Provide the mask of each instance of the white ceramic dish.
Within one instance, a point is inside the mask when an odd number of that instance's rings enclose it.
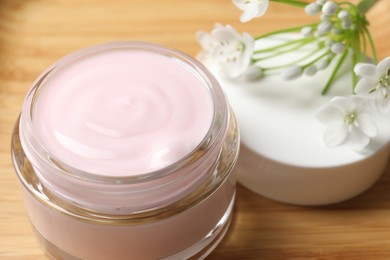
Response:
[[[351,83],[350,64],[346,64],[342,68],[342,76],[338,78],[328,95],[322,96],[321,91],[332,69],[319,72],[315,77],[304,76],[294,81],[285,81],[279,76],[270,76],[259,81],[249,82],[242,79],[227,79],[220,75],[211,64],[205,61],[217,77],[226,93],[237,118],[241,133],[241,142],[242,146],[240,158],[238,162],[238,182],[255,192],[269,198],[287,203],[303,205],[319,205],[335,203],[354,197],[372,186],[381,175],[386,167],[389,155],[390,119],[380,115],[375,116],[379,130],[378,134],[364,151],[357,152],[344,145],[336,148],[328,148],[323,142],[324,127],[317,121],[316,114],[319,107],[328,102],[334,96],[345,96],[350,94]]]

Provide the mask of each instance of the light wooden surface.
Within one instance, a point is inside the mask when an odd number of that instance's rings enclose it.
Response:
[[[0,259],[45,259],[32,233],[23,205],[10,158],[10,141],[13,125],[18,115],[25,94],[35,78],[50,64],[64,55],[77,49],[99,43],[122,40],[138,40],[155,42],[179,49],[193,55],[200,49],[193,35],[198,29],[210,30],[216,22],[234,25],[238,30],[256,34],[287,26],[298,25],[314,19],[301,15],[303,10],[274,3],[264,18],[248,24],[240,24],[238,20],[240,12],[227,0],[25,0],[0,0]],[[345,203],[326,207],[299,207],[287,205],[265,199],[239,186],[233,226],[219,247],[210,255],[209,259],[390,259],[390,166],[378,183],[362,195]],[[382,0],[369,13],[373,35],[380,59],[390,55],[389,30],[390,16],[390,0]]]

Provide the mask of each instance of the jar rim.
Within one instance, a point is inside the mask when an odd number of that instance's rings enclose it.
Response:
[[[56,167],[61,173],[73,178],[95,183],[110,184],[127,184],[150,181],[168,176],[177,172],[181,168],[199,159],[205,154],[217,143],[222,142],[228,123],[228,105],[224,94],[217,80],[205,66],[190,56],[178,50],[169,48],[158,44],[135,41],[122,41],[102,44],[82,49],[66,56],[57,61],[45,70],[35,81],[26,97],[22,111],[22,118],[27,117],[21,121],[20,131],[27,125],[27,131],[31,132],[28,138],[24,138],[22,133],[21,138],[28,148],[39,160]],[[190,152],[183,157],[168,165],[154,171],[123,176],[113,175],[103,175],[85,171],[76,168],[62,161],[58,158],[52,155],[38,139],[36,135],[32,134],[34,128],[33,123],[33,109],[35,102],[38,98],[40,90],[45,84],[49,77],[69,64],[90,55],[117,49],[141,50],[169,57],[174,59],[185,65],[188,70],[200,79],[210,94],[212,100],[213,112],[212,119],[208,130],[200,143]]]

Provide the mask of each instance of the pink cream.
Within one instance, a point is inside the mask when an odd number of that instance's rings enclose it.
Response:
[[[45,82],[45,88],[41,90],[40,97],[35,105],[34,113],[37,132],[47,150],[56,158],[61,158],[62,162],[78,169],[95,174],[125,176],[145,173],[157,170],[176,162],[181,159],[197,147],[205,136],[210,126],[213,114],[213,104],[209,93],[201,79],[178,61],[168,57],[140,50],[114,49],[73,62],[60,69]]]

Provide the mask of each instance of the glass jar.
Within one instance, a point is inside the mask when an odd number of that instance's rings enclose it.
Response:
[[[58,259],[172,259],[204,258],[216,247],[227,231],[231,218],[235,194],[235,183],[234,168],[238,153],[239,137],[236,122],[218,82],[199,62],[178,51],[152,44],[136,42],[119,42],[88,48],[69,55],[49,67],[35,82],[26,97],[21,113],[14,130],[12,142],[12,158],[20,184],[26,208],[34,230],[48,256]],[[45,136],[37,133],[37,121],[40,115],[34,110],[46,88],[50,88],[49,80],[68,67],[99,54],[121,49],[125,51],[141,51],[165,57],[176,63],[195,76],[210,95],[213,107],[210,126],[200,143],[183,157],[161,168],[148,172],[117,175],[89,172],[69,163],[61,158],[61,153],[54,155],[45,143]]]

